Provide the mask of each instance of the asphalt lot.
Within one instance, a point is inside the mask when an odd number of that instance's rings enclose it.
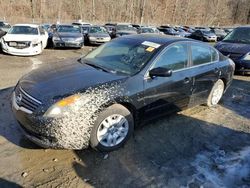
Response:
[[[47,49],[40,55],[32,57],[19,57],[11,56],[0,53],[0,187],[20,186],[31,187],[158,187],[250,187],[250,76],[235,76],[232,84],[220,104],[212,108],[200,106],[163,118],[136,129],[134,135],[124,147],[109,154],[97,152],[91,149],[79,151],[43,149],[28,141],[22,134],[11,112],[10,103],[10,94],[18,79],[33,69],[59,61],[78,57],[88,52],[92,47],[85,47],[77,51],[73,49],[59,50]]]

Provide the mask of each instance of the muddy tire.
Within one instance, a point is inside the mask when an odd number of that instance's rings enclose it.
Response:
[[[225,88],[224,82],[220,79],[218,80],[217,80],[212,89],[207,100],[207,106],[211,107],[217,105],[221,98],[222,98],[224,91],[224,86]]]
[[[133,117],[131,113],[128,109],[123,106],[118,104],[114,104],[106,109],[102,112],[100,114],[94,124],[90,137],[90,143],[91,147],[100,151],[106,151],[104,152],[116,150],[121,147],[129,138],[133,132],[134,130],[134,121]]]

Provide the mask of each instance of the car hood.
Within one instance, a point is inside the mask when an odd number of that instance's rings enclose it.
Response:
[[[33,41],[38,39],[39,38],[38,35],[31,35],[15,34],[7,34],[2,38],[6,41]]]
[[[250,52],[250,44],[234,43],[225,42],[221,41],[222,42],[218,42],[215,46],[215,48],[222,52],[234,53],[245,54],[249,52]]]
[[[94,87],[98,85],[113,81],[122,79],[126,76],[122,76],[105,72],[92,67],[88,65],[79,63],[75,58],[74,60],[62,62],[55,63],[54,65],[46,66],[35,70],[24,76],[19,82],[19,86],[30,95],[37,99],[41,101],[49,101],[53,99],[60,98],[64,97],[64,96],[83,91],[90,87]]]
[[[101,33],[89,33],[88,35],[91,37],[110,37],[110,35],[109,34]]]
[[[66,37],[73,38],[77,38],[82,37],[84,36],[80,33],[76,33],[62,32],[57,32],[55,35],[62,37],[68,38]]]

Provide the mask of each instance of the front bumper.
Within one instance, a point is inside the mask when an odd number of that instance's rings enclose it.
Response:
[[[40,54],[42,51],[41,47],[39,46],[41,45],[37,45],[33,47],[31,44],[31,46],[26,48],[20,49],[13,47],[8,46],[5,42],[1,42],[2,51],[8,54],[20,56],[31,56]]]
[[[66,41],[53,41],[54,48],[55,47],[62,47],[77,48],[81,48],[84,44],[84,42],[83,41],[79,42],[71,41],[64,42]]]
[[[238,72],[240,72],[245,73],[250,72],[250,61],[244,60],[233,60],[235,63],[236,67],[235,71]]]
[[[103,40],[99,39],[101,40],[96,39],[92,40],[94,39],[89,39],[89,43],[92,44],[97,44],[95,45],[102,44],[103,44],[110,41],[110,38],[109,40],[107,39],[101,39]]]
[[[14,92],[12,98],[12,109],[13,113],[19,124],[25,136],[30,140],[40,146],[47,148],[75,149],[83,149],[89,147],[89,142],[91,127],[85,127],[81,124],[79,119],[75,119],[75,117],[48,118],[41,116],[37,116],[33,114],[30,114],[21,109],[17,104],[15,99]]]
[[[215,37],[205,37],[205,39],[209,42],[216,42],[217,40],[217,38]]]

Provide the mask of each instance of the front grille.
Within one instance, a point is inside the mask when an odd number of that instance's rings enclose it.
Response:
[[[6,42],[9,47],[17,48],[18,49],[22,49],[30,47],[31,42],[27,41],[8,41],[10,42]]]
[[[222,51],[221,53],[226,56],[232,59],[233,60],[238,60],[242,58],[244,54],[239,53],[235,53],[225,52]]]
[[[18,106],[21,107],[25,108],[31,111],[32,112],[34,112],[42,103],[38,100],[31,96],[27,93],[20,87],[17,87],[15,90],[15,100]]]

